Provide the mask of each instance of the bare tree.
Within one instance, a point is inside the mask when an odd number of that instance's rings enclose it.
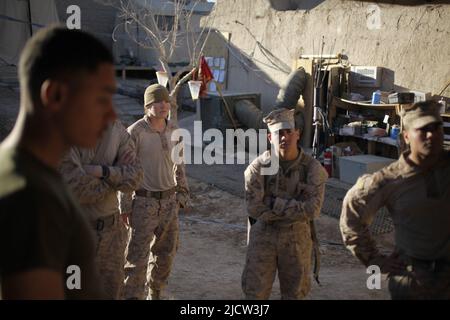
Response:
[[[198,28],[195,27],[193,19],[196,7],[205,0],[109,0],[95,0],[103,4],[112,6],[118,10],[118,15],[123,22],[115,27],[112,38],[116,40],[115,32],[121,24],[129,38],[143,48],[152,49],[156,52],[162,69],[166,72],[169,78],[168,84],[172,102],[170,119],[177,120],[177,97],[182,84],[190,79],[196,67],[210,33],[210,27],[214,18],[214,14],[210,14],[202,19],[202,26]],[[187,65],[173,72],[170,62],[179,47],[184,47],[187,52],[189,61]],[[144,31],[138,39],[134,31],[137,28]]]

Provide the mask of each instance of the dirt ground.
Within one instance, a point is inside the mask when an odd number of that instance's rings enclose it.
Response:
[[[189,178],[190,185],[193,196],[193,209],[189,214],[180,212],[180,243],[174,266],[165,295],[165,299],[231,300],[243,298],[241,287],[241,275],[245,262],[247,230],[245,209],[243,199],[195,179]],[[349,252],[342,244],[337,219],[322,214],[316,224],[321,246],[322,255],[320,276],[321,287],[313,281],[311,292],[307,299],[389,299],[386,280],[382,279],[381,290],[368,290],[366,284],[368,275],[364,267]],[[382,250],[389,250],[392,239],[392,234],[377,236]],[[276,279],[272,292],[271,299],[280,299],[278,279]]]

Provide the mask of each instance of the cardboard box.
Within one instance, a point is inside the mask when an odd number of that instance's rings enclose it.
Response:
[[[394,159],[372,155],[357,155],[355,156],[347,156],[339,158],[339,168],[340,180],[348,183],[352,184],[356,183],[357,179],[364,174],[371,173],[377,171],[395,161]]]
[[[372,88],[381,86],[381,68],[376,66],[351,66],[351,76],[352,86],[357,87],[368,87]]]

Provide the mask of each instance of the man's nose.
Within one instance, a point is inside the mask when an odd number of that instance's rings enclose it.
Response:
[[[426,138],[428,139],[432,139],[436,137],[437,137],[439,129],[435,128],[433,129],[427,130],[426,133]]]

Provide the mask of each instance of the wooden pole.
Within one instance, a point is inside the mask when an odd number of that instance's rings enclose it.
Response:
[[[215,84],[218,92],[220,96],[224,103],[227,114],[235,130],[237,129],[237,126],[232,115],[230,108],[226,100],[223,96],[220,85],[215,79],[211,80],[214,81]]]

